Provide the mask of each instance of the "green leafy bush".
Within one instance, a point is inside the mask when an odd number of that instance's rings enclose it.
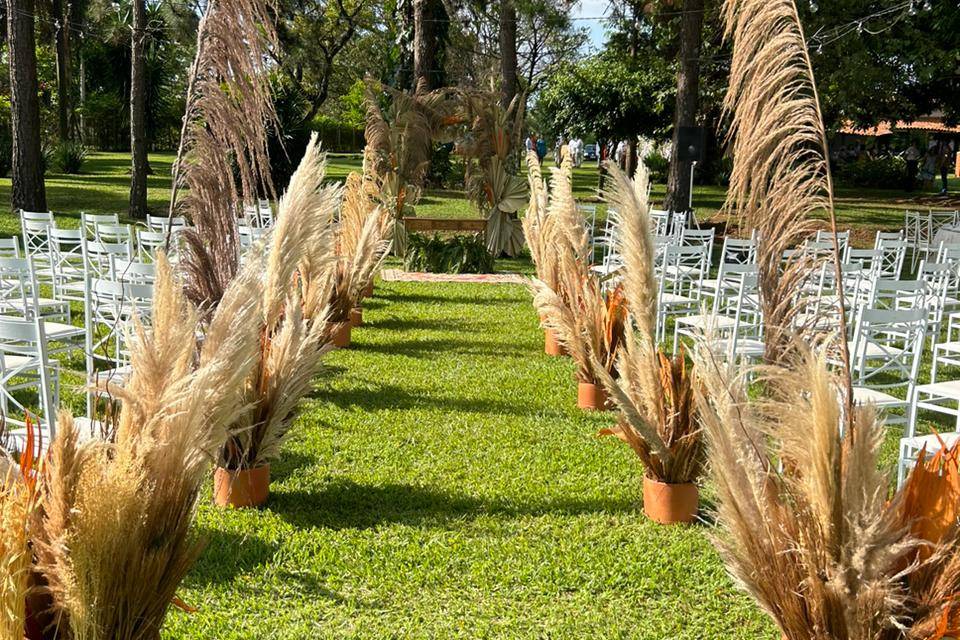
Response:
[[[61,173],[68,174],[79,174],[87,156],[87,149],[82,143],[75,141],[66,141],[58,143],[51,151],[50,158],[50,164],[56,170]]]
[[[888,156],[874,159],[865,157],[841,165],[838,172],[840,181],[847,185],[861,187],[896,188],[903,183],[905,172],[905,161],[901,158]]]
[[[655,183],[666,183],[668,177],[669,167],[669,160],[663,154],[658,151],[652,151],[644,158],[644,162],[649,172],[651,181]]]
[[[493,273],[494,257],[489,253],[482,235],[456,235],[444,238],[437,234],[429,236],[412,232],[409,236],[407,248],[404,258],[404,266],[406,270],[411,271],[438,273]]]

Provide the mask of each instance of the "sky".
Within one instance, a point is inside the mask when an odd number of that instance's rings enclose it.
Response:
[[[577,18],[604,16],[609,14],[609,0],[580,0],[573,13],[573,17],[575,20],[575,25],[587,28],[589,36],[587,47],[595,50],[601,48],[604,42],[604,33],[606,26],[605,21],[593,19],[587,20],[577,20]]]

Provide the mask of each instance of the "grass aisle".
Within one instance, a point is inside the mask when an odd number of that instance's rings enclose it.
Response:
[[[365,311],[366,326],[354,332],[354,347],[331,355],[280,462],[274,467],[273,495],[264,511],[218,512],[203,502],[198,527],[210,544],[181,591],[184,600],[201,608],[197,614],[172,613],[165,638],[272,639],[335,638],[774,638],[778,636],[747,598],[735,591],[701,528],[664,528],[647,523],[638,510],[640,467],[627,447],[593,436],[610,416],[587,416],[575,408],[571,363],[542,355],[542,336],[525,290],[518,286],[382,283]]]

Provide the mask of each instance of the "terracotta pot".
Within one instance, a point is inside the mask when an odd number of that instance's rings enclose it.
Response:
[[[356,307],[351,309],[349,319],[350,317],[350,323],[352,327],[357,327],[362,326],[363,322],[362,312],[362,308]]]
[[[695,519],[698,509],[698,488],[694,483],[674,484],[663,483],[644,476],[643,481],[643,505],[644,513],[652,520],[661,524],[691,523]]]
[[[606,410],[608,396],[605,390],[601,385],[585,382],[578,382],[578,389],[577,404],[579,408],[587,410]]]
[[[563,347],[557,340],[553,331],[549,329],[544,329],[544,351],[547,355],[560,357],[567,355],[566,351]]]
[[[270,464],[250,469],[230,470],[217,466],[214,473],[214,500],[216,505],[220,507],[251,508],[263,505],[269,496],[270,470]]]
[[[351,342],[351,322],[348,320],[347,322],[339,323],[332,336],[334,346],[341,348],[346,348],[350,346]]]

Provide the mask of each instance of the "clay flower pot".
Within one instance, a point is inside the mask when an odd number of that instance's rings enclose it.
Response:
[[[351,332],[352,326],[349,320],[347,322],[343,322],[338,324],[333,332],[332,339],[334,346],[340,348],[346,348],[350,346],[351,342]]]
[[[578,389],[577,404],[579,408],[586,410],[606,410],[608,396],[602,385],[586,382],[578,382]]]
[[[565,350],[561,344],[557,340],[553,331],[549,329],[544,329],[544,351],[547,355],[560,357],[567,355]]]
[[[356,307],[351,309],[349,319],[352,327],[358,327],[363,324],[362,311],[362,307]]]
[[[698,488],[694,483],[672,484],[663,483],[644,476],[643,481],[643,505],[644,513],[652,520],[661,524],[667,524],[690,523],[694,521],[698,510]]]
[[[270,464],[250,469],[232,470],[217,466],[214,473],[214,500],[216,505],[220,507],[250,508],[262,506],[266,501],[269,494],[270,472]]]

